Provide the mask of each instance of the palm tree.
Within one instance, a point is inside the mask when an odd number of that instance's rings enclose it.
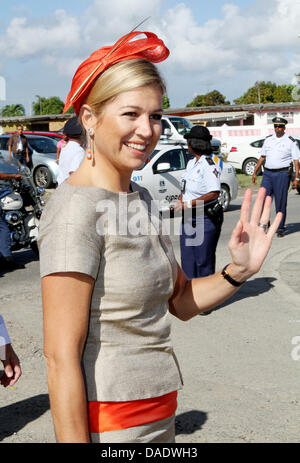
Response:
[[[23,105],[21,104],[10,104],[12,105],[8,105],[4,106],[1,112],[1,116],[4,117],[23,116],[25,115],[25,109]]]

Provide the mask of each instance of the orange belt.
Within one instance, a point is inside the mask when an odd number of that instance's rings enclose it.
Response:
[[[89,431],[92,433],[99,433],[107,431],[119,430],[161,420],[170,417],[175,413],[177,406],[177,390],[159,397],[126,402],[88,402],[88,407]]]

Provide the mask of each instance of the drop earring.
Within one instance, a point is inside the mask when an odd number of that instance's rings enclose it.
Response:
[[[91,137],[94,134],[93,129],[89,128],[87,132],[87,159],[89,160],[93,159],[94,155]]]

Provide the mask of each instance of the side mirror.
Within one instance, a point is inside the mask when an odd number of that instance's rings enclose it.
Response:
[[[169,171],[171,168],[171,167],[170,163],[159,163],[156,167],[155,173],[161,173]]]
[[[163,135],[164,135],[168,137],[172,135],[172,130],[169,128],[165,128],[163,131]]]

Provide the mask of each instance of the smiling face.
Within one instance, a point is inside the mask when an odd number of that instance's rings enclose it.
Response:
[[[120,172],[129,171],[140,168],[154,149],[159,139],[161,132],[162,100],[162,92],[157,86],[143,86],[132,90],[121,93],[106,104],[101,115],[94,125],[94,147],[96,160],[108,162]],[[90,120],[90,128],[93,121]]]

